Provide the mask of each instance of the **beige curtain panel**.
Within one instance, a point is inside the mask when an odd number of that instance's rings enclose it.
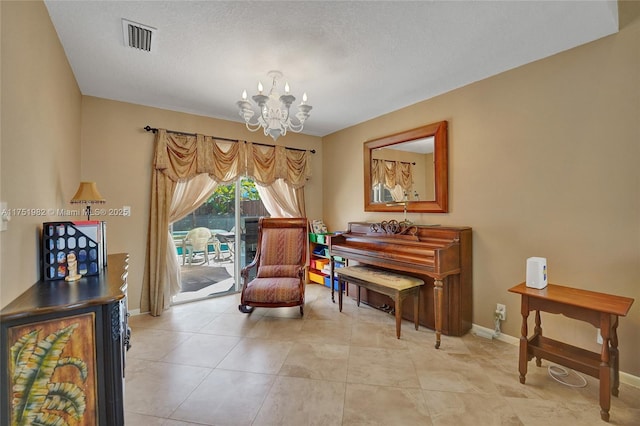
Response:
[[[171,206],[177,182],[187,181],[201,174],[208,174],[210,178],[219,184],[231,183],[243,175],[251,177],[259,184],[266,186],[272,185],[277,179],[281,179],[288,185],[296,189],[302,188],[311,174],[309,156],[307,151],[288,150],[283,146],[270,147],[248,143],[223,141],[204,135],[187,135],[168,132],[164,129],[158,129],[155,140],[156,146],[153,163],[149,231],[141,303],[141,312],[149,312],[156,317],[170,307],[171,288],[170,284],[173,280],[168,276],[171,272],[167,266],[167,258],[170,248],[168,231],[171,219]],[[304,203],[297,200],[297,210],[304,210]]]
[[[177,181],[187,181],[199,174],[207,173],[215,182],[232,182],[245,170],[244,144],[224,142],[202,135],[186,135],[170,133],[163,129],[158,129],[152,174],[151,200],[147,251],[141,299],[141,312],[149,312],[155,316],[159,315],[170,306],[171,282],[166,260],[169,247],[169,237],[170,211]]]
[[[265,207],[272,217],[282,217],[287,218],[306,217],[306,210],[304,196],[304,188],[293,188],[281,179],[277,179],[272,185],[268,186],[256,185],[256,188]]]
[[[186,181],[180,181],[176,183],[171,202],[168,221],[171,223],[181,219],[195,210],[204,202],[208,199],[218,186],[217,182],[205,173],[201,173]],[[175,242],[167,228],[168,239],[166,263],[169,294],[164,296],[167,305],[170,303],[170,299],[181,291],[181,277]]]

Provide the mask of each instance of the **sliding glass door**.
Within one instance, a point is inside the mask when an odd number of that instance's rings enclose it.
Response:
[[[241,269],[253,260],[257,242],[257,226],[259,217],[268,215],[253,182],[245,177],[231,184],[218,186],[213,194],[196,210],[184,218],[172,224],[172,233],[181,270],[181,292],[174,297],[174,303],[180,303],[237,292],[241,289],[240,274]],[[198,245],[192,236],[197,229],[204,229],[203,234],[209,235],[205,250],[204,245]]]

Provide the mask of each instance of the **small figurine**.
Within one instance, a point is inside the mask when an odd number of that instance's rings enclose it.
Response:
[[[75,281],[81,278],[82,276],[83,275],[77,273],[77,264],[76,255],[72,252],[67,255],[68,273],[68,274],[65,278],[66,281]]]

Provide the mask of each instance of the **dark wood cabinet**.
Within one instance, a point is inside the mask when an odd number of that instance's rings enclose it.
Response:
[[[0,424],[43,424],[124,425],[124,376],[126,356],[130,334],[127,322],[127,284],[128,254],[108,255],[108,266],[98,275],[84,277],[74,282],[60,281],[39,281],[0,311],[0,336],[3,352],[0,358],[1,397],[0,406]]]

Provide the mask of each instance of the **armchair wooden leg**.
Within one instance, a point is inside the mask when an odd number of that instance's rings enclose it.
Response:
[[[300,313],[302,317],[304,314],[304,306],[302,305],[300,305]]]

